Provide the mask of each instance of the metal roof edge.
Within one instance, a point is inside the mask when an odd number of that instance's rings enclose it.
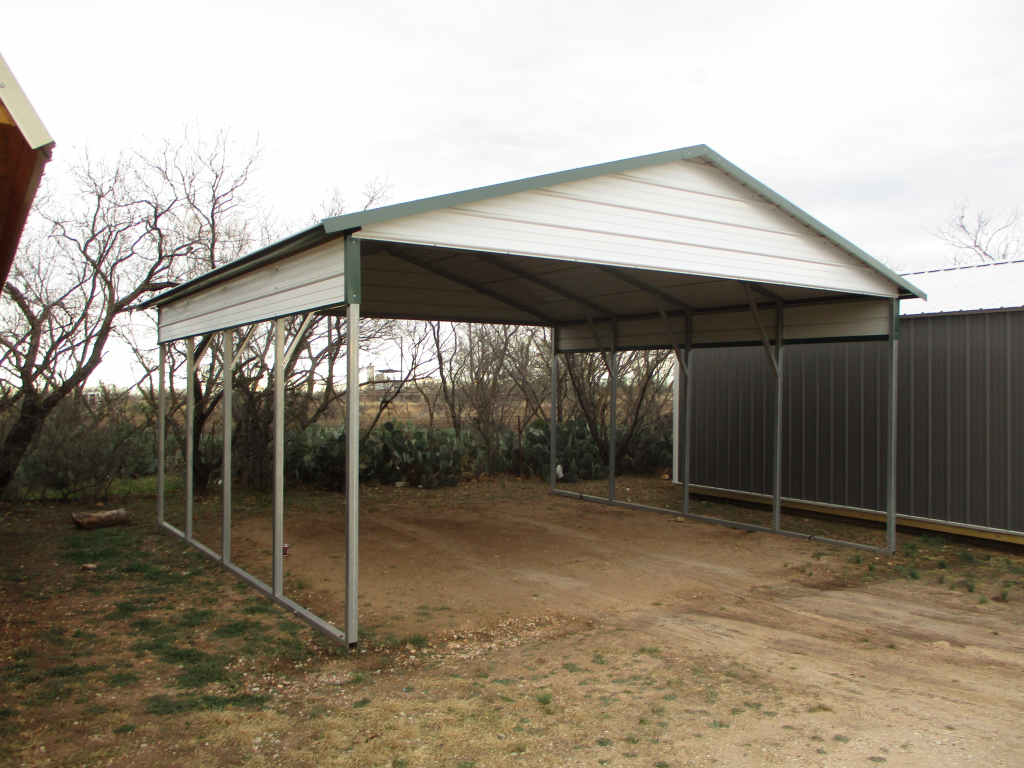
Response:
[[[834,244],[881,274],[912,296],[927,300],[926,293],[899,275],[771,189],[703,144],[521,179],[328,218],[313,227],[290,236],[166,291],[140,305],[142,309],[166,304],[223,281],[238,273],[250,270],[368,225],[565,183],[682,160],[702,159],[758,194]]]
[[[925,292],[905,279],[900,275],[865,252],[776,192],[742,170],[708,147],[703,157],[709,163],[776,205],[803,224],[824,237],[854,257],[863,262],[915,297],[927,299]]]
[[[697,145],[531,177],[397,204],[325,219],[321,222],[328,233],[354,230],[368,225],[457,206],[469,204],[503,196],[640,168],[681,160],[693,159],[705,155],[711,151],[705,144]]]
[[[302,250],[336,238],[337,234],[330,235],[323,232],[322,226],[318,224],[218,267],[206,273],[165,291],[139,305],[138,309],[147,309],[154,306],[159,306],[179,300],[200,290],[211,287],[232,277],[238,273],[245,272],[287,257]]]
[[[13,119],[31,149],[35,150],[46,147],[55,143],[42,121],[30,102],[4,58],[0,53],[0,100]]]

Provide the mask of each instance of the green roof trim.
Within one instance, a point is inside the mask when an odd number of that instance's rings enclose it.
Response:
[[[165,292],[143,304],[142,308],[164,305],[248,271],[341,236],[348,235],[368,225],[571,182],[678,161],[700,159],[715,167],[782,210],[853,257],[880,273],[900,288],[903,295],[926,298],[925,293],[889,268],[706,146],[704,144],[542,175],[328,218],[317,225],[227,264]]]

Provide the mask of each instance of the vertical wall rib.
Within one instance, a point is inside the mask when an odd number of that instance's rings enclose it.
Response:
[[[1024,311],[902,317],[898,364],[897,453],[897,510],[898,514],[1024,533]],[[788,498],[877,510],[886,508],[887,342],[854,342],[788,346],[783,394],[783,495]],[[760,347],[694,350],[692,483],[764,494],[771,494],[771,382]]]

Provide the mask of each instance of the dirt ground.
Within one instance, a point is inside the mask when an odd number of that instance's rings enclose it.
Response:
[[[2,624],[0,702],[0,760],[13,765],[150,765],[445,766],[734,766],[771,765],[1024,766],[1024,551],[900,532],[900,552],[892,557],[550,496],[539,482],[499,479],[434,491],[373,487],[362,490],[360,594],[361,650],[339,653],[149,523],[123,529],[126,540],[84,550],[85,535],[67,531],[67,509],[16,508],[0,516]],[[289,493],[286,516],[286,592],[331,621],[343,617],[344,537],[343,498],[309,490]],[[253,494],[237,498],[233,536],[235,561],[264,578],[269,578],[269,497]],[[873,543],[881,536],[875,528],[787,516],[788,527]],[[627,477],[618,484],[621,498],[669,506],[675,487],[655,480]],[[197,538],[219,548],[219,498],[209,497],[196,505]],[[694,511],[733,519],[758,520],[765,513],[704,501]],[[137,498],[127,503],[142,521],[152,516],[153,500]],[[81,560],[102,551],[97,569],[83,572]],[[127,565],[119,553],[129,548],[140,554]]]

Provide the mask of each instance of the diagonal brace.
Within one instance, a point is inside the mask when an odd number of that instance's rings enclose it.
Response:
[[[232,357],[231,366],[229,367],[233,368],[238,365],[241,360],[242,355],[244,351],[248,346],[256,332],[258,327],[258,323],[253,323],[236,350]]]
[[[674,336],[672,328],[660,297],[656,295],[654,297],[660,314],[662,319],[675,356],[684,374],[688,377],[690,373],[688,361],[688,357],[684,357]],[[687,330],[692,322],[692,313],[687,313]]]
[[[772,347],[758,312],[751,288],[748,284],[744,283],[744,287],[746,291],[751,310],[757,324],[757,327],[760,334],[765,351],[775,375],[778,379],[780,372],[778,361],[772,351]]]

